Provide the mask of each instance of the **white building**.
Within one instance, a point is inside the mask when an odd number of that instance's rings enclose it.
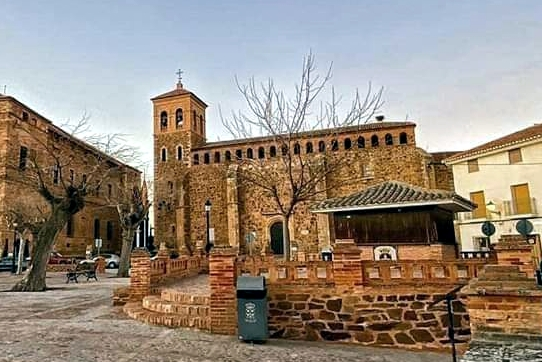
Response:
[[[519,235],[516,229],[517,222],[522,219],[527,219],[535,226],[531,233],[535,241],[542,232],[542,198],[542,124],[535,125],[463,152],[454,155],[445,160],[446,164],[452,166],[456,193],[475,202],[479,206],[471,212],[458,214],[457,224],[462,251],[481,251],[488,250],[489,242],[496,243],[502,235]],[[497,231],[488,240],[482,232],[481,227],[485,221],[491,221]]]

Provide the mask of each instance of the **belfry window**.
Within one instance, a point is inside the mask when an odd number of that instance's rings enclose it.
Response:
[[[215,151],[214,156],[214,163],[220,163],[221,159],[221,155],[219,151]]]
[[[178,146],[177,149],[177,160],[182,160],[183,156],[183,150],[182,146]]]
[[[241,160],[242,158],[242,150],[239,149],[235,151],[236,156],[237,160]]]
[[[399,143],[402,144],[406,144],[408,143],[407,138],[407,134],[405,132],[401,132],[403,133],[400,133],[399,138]]]
[[[363,136],[359,136],[357,140],[357,147],[360,148],[365,148],[365,138]]]
[[[352,143],[351,139],[349,138],[345,138],[344,141],[344,149],[346,150],[351,149]]]
[[[166,111],[162,111],[160,115],[160,125],[161,131],[166,131],[168,127],[168,115]]]
[[[276,148],[275,146],[271,146],[269,151],[270,157],[276,157]]]
[[[231,161],[231,151],[227,150],[225,153],[225,160],[227,161]]]
[[[253,159],[253,152],[252,148],[248,148],[246,152],[247,156],[247,158],[252,159]]]
[[[338,151],[339,149],[339,142],[335,139],[331,141],[331,145],[332,151]]]
[[[306,152],[307,154],[312,153],[313,153],[313,146],[312,142],[307,142],[306,145]]]
[[[259,147],[258,150],[258,158],[261,159],[265,158],[265,151],[264,147]]]
[[[181,128],[183,123],[183,111],[180,107],[179,109],[177,109],[175,114],[176,126],[177,129]]]
[[[210,157],[209,153],[204,153],[204,164],[209,164],[210,162]]]
[[[199,154],[194,154],[193,159],[193,165],[199,165]]]

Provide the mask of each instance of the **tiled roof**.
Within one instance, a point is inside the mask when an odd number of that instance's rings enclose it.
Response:
[[[410,206],[443,204],[447,202],[461,205],[466,211],[475,208],[475,204],[451,191],[428,189],[396,181],[387,181],[365,189],[347,196],[328,199],[315,204],[312,208],[315,212],[356,210],[376,208],[397,207],[397,206],[406,207]]]
[[[178,84],[176,89],[173,90],[159,95],[152,98],[150,99],[152,100],[156,100],[165,98],[178,96],[185,95],[191,95],[205,105],[207,104],[201,100],[197,95],[190,91],[184,88],[183,88],[182,84]]]
[[[413,122],[397,121],[390,121],[388,122],[375,122],[351,126],[332,129],[321,129],[303,132],[299,132],[295,137],[301,139],[321,136],[338,135],[345,133],[365,132],[402,127],[414,127],[417,125]],[[213,142],[209,142],[201,146],[192,148],[192,151],[196,151],[240,144],[256,143],[269,142],[274,140],[275,136],[263,136],[259,137],[247,138]]]
[[[536,124],[516,132],[497,139],[452,156],[446,159],[445,162],[452,162],[468,158],[492,151],[508,147],[513,145],[538,139],[542,139],[542,124]]]
[[[430,160],[434,163],[441,163],[443,160],[448,158],[461,152],[462,151],[445,151],[441,152],[433,152],[429,154],[432,156],[432,160]]]

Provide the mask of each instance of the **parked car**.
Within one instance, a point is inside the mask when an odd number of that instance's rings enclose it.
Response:
[[[118,267],[120,262],[120,258],[118,255],[110,253],[104,253],[93,257],[92,261],[96,261],[98,257],[101,257],[105,259],[105,264],[106,268],[111,269],[119,268]]]
[[[74,258],[68,257],[66,257],[61,254],[57,252],[54,251],[50,253],[48,264],[71,264],[73,259]]]
[[[15,269],[17,266],[17,260],[13,261],[13,257],[9,256],[7,257],[0,258],[0,271],[11,271],[13,263],[15,263]],[[23,264],[23,272],[27,268],[29,261],[24,259]]]

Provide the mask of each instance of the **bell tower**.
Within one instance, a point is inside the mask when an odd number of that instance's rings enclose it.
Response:
[[[183,186],[186,174],[191,165],[191,149],[203,145],[206,139],[206,117],[205,112],[207,105],[194,93],[184,88],[181,76],[183,72],[179,70],[177,83],[175,89],[152,98],[153,108],[154,160],[154,178],[155,182],[154,196],[155,234],[157,240],[165,244],[168,248],[181,249],[187,226],[180,215],[184,213],[184,197]]]

